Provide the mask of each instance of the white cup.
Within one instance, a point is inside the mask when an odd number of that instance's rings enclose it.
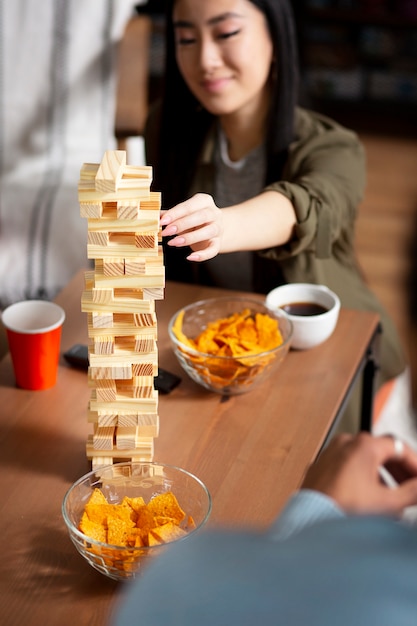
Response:
[[[286,313],[293,324],[293,335],[290,348],[299,349],[308,349],[318,345],[330,337],[336,326],[341,305],[338,296],[326,286],[307,283],[290,283],[277,287],[266,295],[266,306],[273,311],[280,307],[286,312],[284,307],[296,303],[311,303],[320,305],[325,311],[311,315],[295,315],[291,313]]]

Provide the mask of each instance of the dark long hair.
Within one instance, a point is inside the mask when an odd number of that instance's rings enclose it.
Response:
[[[166,11],[165,71],[158,144],[155,162],[151,163],[153,167],[154,177],[153,188],[163,191],[163,205],[169,207],[185,199],[189,194],[190,187],[206,136],[216,117],[202,108],[183,80],[176,61],[174,32],[172,15],[175,0],[166,0]],[[267,171],[265,184],[277,180],[285,159],[287,149],[294,136],[294,112],[298,95],[298,62],[297,45],[294,19],[289,0],[250,0],[266,17],[273,43],[276,62],[276,76],[273,81],[271,107],[267,132]]]

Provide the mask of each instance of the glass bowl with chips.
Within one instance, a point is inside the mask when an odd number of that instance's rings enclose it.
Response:
[[[63,500],[62,513],[70,538],[78,551],[94,569],[115,580],[123,580],[137,577],[149,561],[159,555],[170,543],[184,541],[204,526],[211,513],[211,497],[207,488],[199,478],[179,467],[153,462],[129,461],[97,468],[83,476],[70,487]]]
[[[186,306],[176,312],[169,322],[169,334],[176,357],[184,370],[193,380],[209,390],[224,395],[235,395],[247,392],[264,380],[279,368],[289,351],[293,330],[292,322],[282,310],[270,311],[262,300],[237,296],[230,296],[202,300]]]

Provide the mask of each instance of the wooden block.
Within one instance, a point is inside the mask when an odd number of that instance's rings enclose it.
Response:
[[[151,191],[150,194],[150,198],[147,200],[140,200],[140,206],[141,210],[156,210],[156,209],[160,210],[161,206],[161,193],[159,192]]]
[[[80,179],[90,179],[90,178],[94,179],[100,165],[96,163],[84,162],[80,170]]]
[[[153,377],[136,377],[129,380],[117,381],[117,393],[121,396],[126,396],[134,398],[149,398],[153,396],[155,388],[154,387],[154,381]],[[145,378],[151,381],[147,384],[140,383],[134,382],[136,381],[145,379]]]
[[[153,425],[155,426],[148,425],[150,426],[138,426],[138,428],[137,433],[139,437],[151,437],[155,438],[159,436],[159,425]]]
[[[118,190],[119,183],[122,178],[124,166],[126,165],[126,152],[119,150],[107,150],[104,155],[97,172],[95,176],[95,187],[97,191],[106,192],[114,192]]]
[[[123,426],[125,427],[118,426],[116,433],[116,449],[121,450],[131,449],[136,447],[137,431],[137,426]]]
[[[145,274],[147,265],[147,260],[146,256],[141,258],[125,259],[125,266],[124,264],[125,275],[128,276],[140,275]]]
[[[127,379],[131,379],[133,375],[133,369],[131,363],[126,363],[122,364],[103,366],[89,366],[88,372],[91,379],[94,380],[111,379],[120,380]]]
[[[96,272],[100,272],[107,276],[117,276],[124,275],[125,271],[125,263],[124,258],[116,258],[112,259],[105,259],[99,260],[98,258],[95,262],[95,266]]]
[[[114,337],[101,335],[94,338],[93,347],[94,352],[90,352],[90,364],[91,362],[91,354],[98,355],[113,355],[115,351],[115,344]]]
[[[94,411],[88,411],[87,418],[89,423],[96,423],[100,426],[112,426],[116,427],[118,424],[118,414],[114,412],[108,412],[104,411],[100,412]]]
[[[153,170],[152,166],[142,165],[125,165],[123,172],[123,179],[128,180],[132,178],[135,179],[142,179],[147,180],[150,186],[152,179]]]
[[[113,463],[113,457],[111,456],[94,456],[94,452],[93,451],[92,456],[88,457],[87,457],[92,463],[92,470],[98,469],[105,466],[110,465]]]
[[[78,198],[79,202],[103,202],[116,202],[122,200],[135,200],[137,199],[147,201],[150,199],[150,193],[149,188],[146,182],[144,183],[137,182],[137,186],[133,189],[129,188],[129,189],[120,188],[116,191],[106,192],[98,191],[89,183],[80,182],[78,185]]]
[[[135,247],[142,249],[156,249],[158,246],[158,239],[157,234],[153,233],[141,232],[135,232]]]
[[[117,395],[117,389],[115,380],[111,379],[93,380],[89,377],[89,384],[94,384],[96,391],[96,397],[99,402],[112,402],[116,401]]]
[[[156,340],[157,325],[156,320],[156,314],[150,314],[145,317],[150,317],[155,320],[153,324],[138,327],[134,322],[134,316],[130,314],[125,315],[119,314],[132,319],[121,322],[115,319],[116,313],[113,317],[113,326],[101,327],[93,327],[90,321],[90,317],[88,320],[88,336],[91,338],[98,337],[104,334],[108,336],[123,338],[124,337],[132,337],[131,342],[131,347],[134,351],[134,337],[137,335],[146,338],[152,337]]]
[[[160,300],[164,299],[164,288],[162,287],[157,287],[153,288],[144,288],[143,291],[143,297],[144,299],[155,300]]]
[[[115,431],[115,427],[109,426],[101,426],[95,425],[95,431],[93,437],[93,446],[94,450],[112,450],[114,446]]]
[[[132,376],[157,376],[158,370],[157,364],[144,363],[138,364],[138,363],[132,364]]]
[[[105,313],[94,312],[88,314],[88,326],[92,328],[97,330],[97,332],[104,328],[109,329],[113,328],[113,323],[114,317],[113,313],[109,312]]]
[[[146,336],[136,335],[135,338],[135,343],[134,348],[135,352],[146,353],[153,352],[151,351],[157,350],[157,345],[156,338],[150,335]]]
[[[102,214],[102,219],[114,219],[117,215],[117,201],[110,201],[108,202],[103,202],[102,205],[103,209]]]
[[[91,295],[92,301],[95,304],[114,303],[114,289],[112,288],[101,287],[99,288],[93,287],[91,291]]]
[[[149,397],[132,397],[118,393],[117,392],[114,400],[103,400],[97,396],[97,389],[92,388],[89,404],[89,408],[91,411],[95,411],[103,413],[116,413],[119,415],[124,412],[151,413],[157,413],[158,403],[159,398],[157,390],[153,389]]]
[[[156,327],[157,322],[157,318],[155,313],[136,313],[133,315],[135,327]]]
[[[151,299],[142,299],[143,291],[138,292],[130,290],[116,290],[110,289],[101,289],[85,290],[82,295],[81,302],[81,309],[83,312],[110,313],[122,313],[145,314],[154,313],[155,302]]]
[[[94,389],[88,406],[91,411],[97,411],[101,412],[108,411],[121,413],[124,411],[128,411],[132,412],[134,408],[139,412],[144,412],[155,413],[158,409],[158,397],[150,398],[129,398],[118,395],[116,401],[112,402],[102,402],[97,400],[97,398],[93,397]]]
[[[145,386],[141,385],[139,386],[133,387],[132,392],[132,397],[137,398],[146,398],[151,397],[154,391],[154,389],[153,385],[151,386]]]
[[[146,233],[146,232],[159,233],[160,229],[159,218],[160,220],[160,213],[158,210],[150,211],[152,210],[142,211],[139,210],[135,218],[127,219],[120,219],[117,214],[109,218],[106,214],[106,218],[96,219],[88,219],[88,230],[100,232],[101,231],[134,233],[138,231]]]
[[[103,206],[101,202],[80,202],[80,216],[84,218],[101,218],[103,213]]]
[[[145,437],[157,437],[150,432],[159,432],[159,417],[158,413],[141,413],[125,411],[120,411],[118,417],[118,426],[137,426]],[[148,431],[149,435],[145,434],[145,431]]]
[[[135,463],[142,462],[151,462],[153,459],[154,452],[153,454],[153,451],[150,457],[148,457],[145,455],[136,455],[136,451],[133,451],[130,457],[132,463],[137,462]]]
[[[121,411],[120,411],[118,415],[118,425],[123,427],[136,426],[138,425],[138,416],[137,412]]]
[[[143,256],[132,258],[125,258],[125,276],[133,275],[152,274],[154,266],[160,268],[161,273],[165,271],[164,266],[164,260],[162,247],[158,246],[157,254],[150,256]]]
[[[94,279],[94,287],[105,288],[123,288],[142,289],[148,287],[164,287],[165,283],[165,267],[154,267],[147,269],[146,274],[130,276],[122,275],[124,276],[110,276],[96,273]]]
[[[118,365],[122,365],[129,363],[133,365],[144,366],[146,369],[149,365],[153,366],[158,364],[158,355],[157,350],[144,354],[124,349],[119,349],[116,345],[113,354],[103,354],[90,350],[89,355],[90,367],[114,367]],[[146,373],[133,373],[134,376],[141,375],[153,375]]]
[[[154,453],[154,442],[153,438],[141,438],[136,447],[137,448],[125,450],[117,450],[115,447],[112,451],[112,456],[109,455],[109,451],[94,449],[92,437],[91,435],[87,438],[86,451],[87,458],[93,462],[93,466],[100,466],[106,464],[110,464],[119,461],[124,461],[132,459],[139,461],[152,461]],[[105,462],[101,463],[99,462],[105,458]]]
[[[142,449],[144,453],[151,451],[151,449],[153,453],[154,441],[152,437],[141,437],[137,439],[136,452],[140,453]],[[95,456],[109,456],[108,451],[104,449],[94,448],[94,435],[89,434],[87,440],[87,448],[88,452]],[[123,459],[123,456],[128,457],[128,455],[122,453],[127,451],[116,450],[117,449],[113,448],[112,453],[113,458],[118,457]]]
[[[109,245],[110,241],[110,236],[108,232],[100,232],[88,231],[87,236],[88,245],[100,246],[105,247]]]
[[[94,244],[87,244],[87,256],[89,259],[114,258],[118,258],[122,257],[127,258],[136,258],[139,256],[149,257],[153,256],[158,257],[160,245],[152,249],[148,248],[138,248],[135,244],[134,235],[128,233],[128,237],[120,235],[117,239],[115,234],[111,234],[107,247]]]
[[[117,202],[117,220],[137,220],[139,215],[139,211],[140,203],[138,199],[134,200],[133,199],[129,200],[122,200]]]
[[[95,380],[90,377],[89,382],[90,386],[93,385],[90,396],[90,408],[92,411],[119,412],[124,410],[129,412],[144,413],[149,414],[151,406],[157,407],[159,396],[157,389],[152,389],[152,395],[148,398],[134,398],[131,396],[119,392],[118,385],[120,381],[116,381],[116,396],[113,401],[103,402],[98,400],[97,388],[94,384]]]

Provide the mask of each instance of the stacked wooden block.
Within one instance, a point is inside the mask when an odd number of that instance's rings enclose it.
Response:
[[[87,440],[87,456],[92,462],[93,467],[125,460],[152,460],[154,441],[159,429],[158,393],[154,386],[154,379],[158,372],[157,325],[155,301],[164,297],[165,273],[159,223],[160,213],[160,193],[150,191],[152,167],[126,165],[126,152],[106,151],[101,164],[84,164],[81,169],[78,191],[81,216],[88,219],[87,257],[94,260],[94,269],[85,273],[85,287],[81,302],[82,311],[88,313],[89,361],[88,381],[92,388],[87,419],[93,424],[93,432]]]

